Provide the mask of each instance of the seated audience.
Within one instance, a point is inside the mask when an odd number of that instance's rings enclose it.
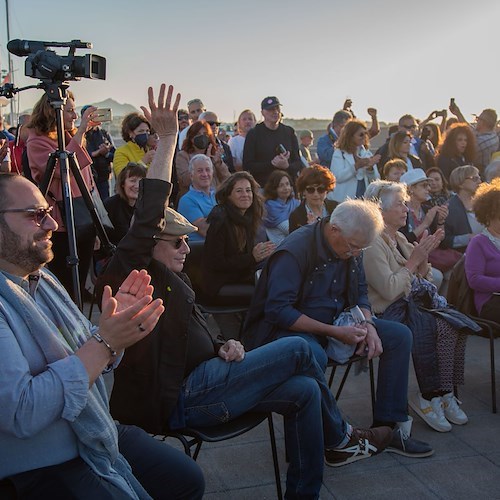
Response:
[[[498,158],[493,160],[486,168],[484,174],[485,180],[486,182],[490,182],[494,179],[500,177],[500,157]]]
[[[412,142],[412,135],[407,131],[403,131],[399,130],[392,135],[389,141],[387,154],[388,152],[387,160],[396,159],[402,159],[406,164],[408,172],[416,168],[422,168],[422,162],[418,157],[410,153]]]
[[[426,171],[429,184],[429,197],[425,203],[425,205],[432,207],[433,206],[447,205],[451,196],[451,194],[448,189],[448,183],[441,169],[437,167],[432,167]]]
[[[289,231],[290,233],[300,227],[305,225],[314,223],[324,217],[329,216],[337,205],[337,201],[328,200],[327,196],[335,187],[335,178],[330,170],[317,164],[314,164],[307,168],[303,169],[296,182],[297,190],[301,203],[290,215],[289,220]]]
[[[190,159],[188,167],[191,177],[191,183],[189,187],[189,191],[181,197],[178,206],[178,212],[188,219],[198,230],[191,237],[192,241],[204,241],[209,226],[207,218],[213,208],[216,204],[215,195],[215,190],[213,186],[213,164],[211,159],[207,156],[203,154],[196,154]]]
[[[394,159],[387,161],[383,168],[383,179],[394,182],[399,182],[402,175],[406,173],[408,170],[406,163],[400,159]]]
[[[113,170],[116,178],[120,172],[129,162],[140,163],[147,167],[151,162],[154,157],[155,150],[149,147],[148,143],[151,131],[151,127],[145,116],[136,112],[134,112],[125,116],[122,122],[121,135],[125,143],[116,149],[113,160]]]
[[[189,252],[186,236],[196,229],[180,215],[165,207],[170,189],[171,162],[175,145],[176,121],[175,106],[170,112],[170,88],[165,108],[161,102],[151,120],[160,137],[157,156],[141,186],[135,218],[130,231],[119,246],[108,270],[113,283],[132,266],[151,269],[151,282],[164,301],[166,310],[155,327],[153,334],[125,352],[123,362],[116,374],[111,403],[113,415],[122,422],[136,423],[150,432],[162,432],[166,429],[215,426],[249,412],[276,412],[284,416],[285,444],[289,462],[285,498],[318,498],[322,483],[324,465],[341,466],[370,456],[381,451],[393,435],[387,427],[369,430],[353,429],[343,418],[307,343],[299,338],[284,339],[247,353],[238,341],[214,338],[200,309],[196,306],[194,294],[188,279],[182,272],[184,260]],[[237,179],[252,179],[247,172],[234,173]],[[170,484],[165,481],[164,490],[170,493]],[[150,107],[155,110],[150,92]]]
[[[228,143],[231,150],[234,166],[236,171],[241,171],[243,167],[243,153],[246,136],[249,131],[256,125],[257,121],[254,113],[250,109],[245,109],[240,114],[236,125],[237,129],[237,135],[235,135],[230,138]]]
[[[347,122],[341,131],[340,136],[336,144],[330,168],[336,179],[336,186],[334,191],[328,194],[328,198],[339,203],[348,198],[362,197],[369,183],[376,179],[380,178],[376,165],[381,156],[373,156],[369,149],[369,137],[365,122],[356,119],[352,119]]]
[[[257,241],[263,213],[263,203],[258,191],[258,185],[248,172],[242,171],[234,174],[221,185],[216,194],[217,203],[207,219],[209,226],[205,241],[203,265],[203,289],[210,301],[224,305],[248,304],[253,294],[257,265],[266,259],[275,249],[274,243],[267,241]]]
[[[483,225],[477,221],[472,206],[472,198],[481,182],[479,171],[476,167],[469,165],[454,168],[450,176],[450,187],[456,194],[452,195],[448,204],[449,213],[445,223],[445,236],[442,245],[443,248],[453,248],[463,253],[472,237],[483,230]]]
[[[479,328],[465,316],[447,307],[446,299],[438,294],[436,288],[431,282],[430,266],[427,261],[429,252],[439,245],[443,230],[439,229],[433,234],[426,234],[413,246],[398,229],[405,225],[408,212],[406,191],[403,184],[377,180],[367,188],[366,198],[379,202],[384,222],[384,230],[365,252],[365,270],[369,296],[373,313],[382,318],[401,322],[409,326],[413,334],[413,361],[420,392],[409,400],[410,406],[429,426],[440,432],[449,432],[452,428],[450,422],[459,425],[467,423],[468,417],[459,407],[453,392],[454,386],[463,384],[466,335],[462,328]],[[440,310],[430,312],[428,308]]]
[[[289,218],[292,212],[298,207],[300,203],[294,196],[293,183],[290,177],[286,172],[280,171],[275,171],[270,176],[264,188],[265,208],[265,214],[263,220],[263,224],[265,228],[268,239],[277,246],[289,233]]]
[[[18,174],[2,174],[0,178],[0,350],[2,357],[0,368],[0,480],[11,487],[12,497],[25,500],[46,499],[168,499],[172,498],[201,499],[204,491],[204,480],[199,466],[182,452],[154,439],[141,429],[114,421],[108,410],[108,396],[102,374],[118,366],[125,349],[148,337],[164,311],[161,299],[152,300],[154,289],[149,284],[151,277],[144,271],[131,270],[113,298],[109,286],[104,289],[99,327],[93,326],[72,302],[65,290],[45,266],[53,257],[50,239],[58,224],[51,216],[48,203],[35,185]],[[334,445],[342,441],[344,435],[340,433]]]
[[[284,338],[302,337],[310,346],[318,364],[324,372],[327,367],[328,358],[326,350],[330,337],[352,347],[352,352],[372,359],[380,356],[377,390],[373,426],[388,425],[394,429],[392,440],[387,451],[410,457],[425,457],[434,454],[429,444],[410,438],[412,420],[407,411],[408,369],[411,346],[411,332],[406,326],[372,317],[362,262],[362,253],[384,226],[377,204],[360,200],[349,200],[336,207],[331,216],[301,228],[290,234],[267,261],[257,284],[255,294],[246,318],[244,337],[245,347],[250,348],[274,344]],[[338,326],[334,322],[343,311],[358,305],[367,321],[355,325]]]
[[[472,165],[475,159],[476,153],[476,141],[472,129],[466,124],[460,123],[456,123],[447,130],[442,143],[438,147],[437,165],[443,173],[446,180],[449,180],[451,172],[457,167],[467,165]]]
[[[179,187],[178,200],[189,190],[191,182],[191,174],[189,170],[189,161],[194,155],[203,154],[208,156],[211,160],[214,168],[213,173],[213,182],[215,188],[227,178],[230,176],[229,168],[223,160],[223,149],[218,147],[211,127],[206,121],[196,121],[187,130],[186,138],[177,153],[175,159],[175,168]]]
[[[469,286],[473,289],[475,307],[480,317],[500,323],[500,178],[492,180],[489,184],[481,184],[477,190],[472,200],[474,212],[478,221],[485,227],[482,233],[474,236],[469,243],[465,256],[465,270]]]

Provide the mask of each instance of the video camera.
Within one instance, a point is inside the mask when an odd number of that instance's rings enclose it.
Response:
[[[22,57],[27,56],[25,63],[25,76],[53,82],[59,82],[84,78],[99,79],[104,80],[106,76],[106,61],[104,57],[93,54],[87,54],[83,56],[75,56],[76,48],[91,49],[93,44],[74,39],[70,42],[55,42],[33,41],[15,39],[8,42],[7,47],[10,53]],[[59,55],[46,47],[69,47],[68,56]]]

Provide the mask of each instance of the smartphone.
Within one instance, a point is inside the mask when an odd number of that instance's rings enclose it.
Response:
[[[112,112],[111,108],[100,108],[98,109],[92,113],[93,121],[98,122],[108,122],[112,121]]]
[[[455,105],[455,98],[451,97],[453,98],[450,98],[450,107]]]
[[[287,150],[282,144],[279,144],[276,149],[277,153],[280,154],[284,154],[288,151]]]

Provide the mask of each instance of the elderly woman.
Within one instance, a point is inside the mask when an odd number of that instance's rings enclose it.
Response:
[[[453,248],[463,253],[472,237],[482,231],[484,227],[477,219],[472,208],[472,199],[477,189],[481,182],[479,171],[476,167],[469,165],[454,168],[450,176],[450,187],[456,194],[451,197],[448,206],[449,210],[449,214],[445,222],[445,236],[442,246],[445,248]]]
[[[289,221],[289,233],[304,225],[311,224],[324,217],[329,216],[337,205],[336,201],[326,199],[328,193],[334,189],[335,185],[335,178],[330,170],[317,164],[316,164],[302,170],[296,182],[297,190],[302,203],[290,214]]]
[[[417,378],[421,392],[410,400],[409,404],[428,425],[439,432],[448,432],[452,428],[450,422],[459,425],[465,424],[469,419],[459,407],[453,392],[454,385],[464,384],[464,363],[466,336],[454,327],[477,326],[461,314],[448,308],[445,299],[437,294],[435,286],[429,281],[431,274],[427,260],[429,252],[439,245],[441,229],[433,235],[426,234],[414,246],[397,230],[405,225],[408,212],[407,202],[408,198],[404,185],[386,181],[376,181],[369,186],[365,196],[368,200],[379,201],[384,221],[384,231],[365,252],[364,262],[370,262],[365,268],[369,297],[373,311],[377,316],[406,323],[412,331],[414,339],[413,358]],[[423,309],[445,309],[448,314],[446,318],[438,311],[429,312]]]
[[[412,137],[410,133],[406,131],[396,131],[390,138],[388,149],[388,159],[402,159],[406,164],[408,172],[416,168],[422,168],[422,163],[419,158],[411,154],[410,153],[411,143]]]
[[[380,178],[376,163],[380,160],[380,155],[373,156],[369,149],[369,135],[365,123],[356,119],[351,119],[346,124],[340,133],[332,159],[330,169],[336,179],[336,190],[328,194],[328,199],[336,201],[339,203],[348,198],[362,197],[369,183],[376,179]]]
[[[468,124],[460,123],[456,123],[450,127],[447,131],[443,141],[438,148],[437,166],[440,168],[447,180],[450,178],[451,173],[456,167],[473,164],[476,154],[476,139],[472,130]]]
[[[121,134],[125,144],[116,149],[113,160],[113,170],[116,178],[123,168],[130,162],[137,163],[141,163],[145,166],[150,165],[156,151],[149,146],[151,129],[151,125],[144,115],[134,112],[125,116],[122,122]]]
[[[473,289],[475,306],[480,317],[500,323],[500,178],[496,178],[489,184],[483,184],[478,188],[473,200],[473,209],[477,220],[486,227],[482,233],[473,237],[469,243],[465,257],[465,270],[469,286]]]
[[[287,172],[280,170],[275,170],[270,176],[264,188],[265,208],[265,215],[263,221],[268,239],[277,245],[289,234],[289,218],[292,212],[299,206],[300,202],[294,197],[293,182],[291,178]]]

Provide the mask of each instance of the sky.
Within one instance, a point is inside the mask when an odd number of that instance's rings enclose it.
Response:
[[[198,97],[224,121],[232,121],[246,107],[259,112],[261,99],[275,94],[282,101],[285,118],[330,118],[349,96],[353,101],[353,108],[358,117],[368,119],[367,107],[376,107],[381,121],[393,121],[406,112],[424,119],[432,110],[446,108],[453,96],[467,119],[488,106],[500,110],[500,2],[496,0],[419,0],[412,3],[399,0],[214,0],[158,0],[154,1],[114,0],[9,0],[10,38],[65,42],[76,38],[93,44],[92,52],[107,58],[107,77],[105,81],[85,79],[70,84],[79,105],[111,98],[138,107],[147,103],[147,86],[157,88],[161,82],[171,83],[182,95],[181,104],[186,107],[187,100]],[[0,10],[0,62],[2,69],[7,67],[6,9],[3,1]],[[22,86],[38,82],[24,76],[24,58],[13,56],[15,84]],[[31,108],[41,94],[42,90],[29,90],[20,94],[20,110]],[[83,55],[89,51],[79,50],[76,55]]]

